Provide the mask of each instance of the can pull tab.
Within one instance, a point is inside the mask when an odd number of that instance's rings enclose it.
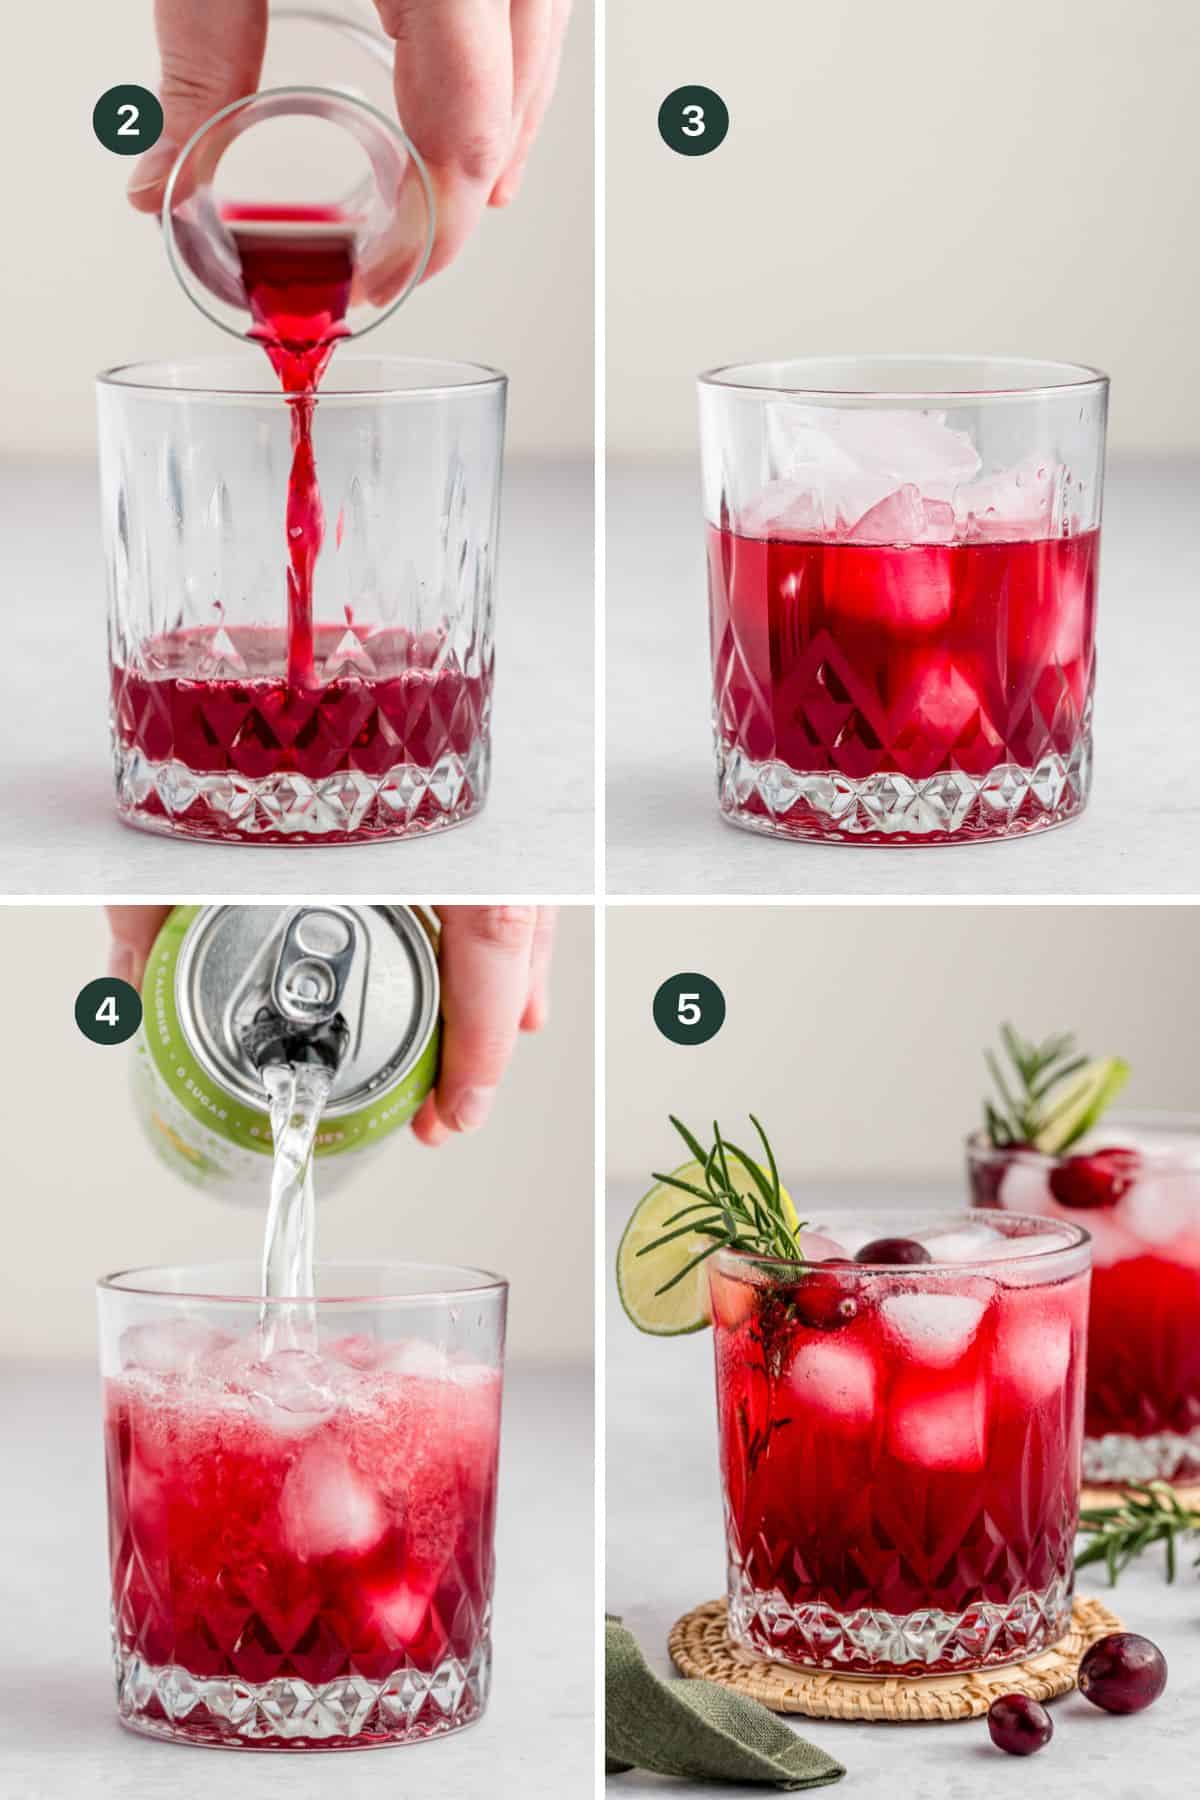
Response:
[[[309,1028],[328,1023],[338,1012],[353,962],[356,928],[353,918],[343,912],[320,907],[298,908],[287,924],[272,978],[271,999],[282,1017],[297,1028]]]
[[[240,1030],[242,1049],[258,1072],[271,1065],[322,1065],[336,1073],[350,1045],[350,1029],[340,1010],[356,947],[356,924],[350,915],[325,907],[299,908],[289,919],[271,979],[269,998]]]

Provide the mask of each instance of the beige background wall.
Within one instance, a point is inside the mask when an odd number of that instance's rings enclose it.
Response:
[[[0,1079],[4,1093],[0,1164],[5,1246],[0,1262],[0,1354],[91,1354],[96,1339],[92,1285],[96,1276],[124,1265],[253,1257],[261,1253],[263,1214],[201,1194],[171,1174],[150,1151],[134,1118],[127,1090],[130,1048],[93,1046],[80,1035],[73,1021],[74,998],[84,983],[105,970],[106,934],[98,908],[40,906],[3,909],[7,940],[5,1016],[20,1032],[0,1034]],[[490,1123],[477,1137],[428,1152],[405,1133],[325,1203],[318,1202],[318,1246],[345,1257],[451,1261],[498,1269],[510,1277],[510,1354],[529,1357],[588,1357],[592,1346],[593,1137],[592,910],[576,906],[562,911],[551,1021],[544,1034],[522,1041]]]
[[[713,0],[613,0],[608,13],[608,304],[609,444],[615,452],[692,454],[695,438],[694,373],[717,362],[861,349],[1004,352],[1098,363],[1114,376],[1111,441],[1114,448],[1175,449],[1200,446],[1200,362],[1194,353],[1200,293],[1200,235],[1195,228],[1194,188],[1200,161],[1200,7],[1187,0],[915,0],[846,0],[823,6],[748,0],[734,10]],[[684,158],[668,150],[657,134],[657,108],[670,91],[689,82],[713,87],[725,97],[733,121],[725,144],[706,157]]]
[[[1133,1107],[1200,1110],[1200,914],[1195,907],[908,906],[610,908],[607,951],[608,1175],[641,1177],[683,1158],[665,1115],[672,1110],[702,1132],[715,1116],[739,1143],[752,1109],[767,1128],[798,1199],[810,1179],[863,1176],[901,1181],[960,1174],[962,1138],[980,1122],[985,1079],[981,1053],[1007,1018],[1029,1037],[1074,1029],[1091,1055],[1122,1054],[1133,1066],[1124,1100]],[[729,1005],[725,1027],[708,1045],[684,1049],[662,1039],[651,1019],[652,993],[667,976],[686,971],[704,972],[721,985]]]
[[[0,454],[90,453],[95,443],[93,376],[101,367],[132,360],[223,352],[230,343],[186,299],[168,266],[156,223],[131,212],[123,194],[134,161],[105,152],[93,135],[90,115],[100,93],[121,82],[157,87],[151,0],[108,0],[107,4],[20,7],[11,49],[24,78],[13,82],[0,124],[4,168],[5,254],[0,260],[0,327],[5,345]],[[589,0],[577,0],[558,92],[517,201],[506,213],[489,214],[457,263],[430,282],[368,340],[379,351],[456,356],[497,365],[511,375],[509,444],[516,451],[587,451],[591,449],[593,384],[592,21]]]

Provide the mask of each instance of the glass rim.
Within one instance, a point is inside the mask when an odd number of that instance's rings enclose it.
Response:
[[[861,352],[850,354],[757,360],[719,365],[705,370],[696,378],[699,386],[734,392],[830,402],[921,402],[1031,399],[1108,388],[1110,379],[1106,372],[1089,365],[1053,359],[962,353]],[[879,366],[890,365],[898,371],[915,365],[945,369],[991,367],[1042,371],[1046,377],[1055,371],[1071,379],[1024,382],[1010,387],[969,383],[960,387],[894,389],[848,385],[820,386],[815,379],[812,385],[785,387],[776,382],[741,379],[768,368],[809,370],[815,378],[820,370],[854,363]]]
[[[852,1257],[847,1265],[836,1265],[836,1273],[849,1279],[852,1275],[899,1274],[917,1279],[950,1273],[1002,1270],[1015,1264],[1025,1266],[1040,1259],[1071,1256],[1090,1247],[1092,1235],[1082,1226],[1055,1217],[1005,1210],[997,1215],[1007,1221],[1036,1227],[1029,1237],[1051,1236],[1059,1240],[1067,1233],[1073,1241],[1044,1244],[1015,1255],[918,1263],[859,1263]],[[789,1259],[758,1255],[754,1252],[723,1246],[714,1251],[712,1262],[723,1261],[735,1267],[758,1266],[770,1273],[789,1272],[793,1280],[830,1266],[822,1262],[797,1264]],[[981,1224],[981,1209],[974,1208],[960,1213],[930,1215],[948,1231]],[[879,1217],[864,1209],[867,1216]],[[835,1226],[829,1225],[830,1236]]]
[[[1137,1110],[1116,1110],[1107,1114],[1085,1136],[1092,1136],[1106,1124],[1128,1128],[1196,1135],[1200,1149],[1200,1112]],[[980,1160],[999,1158],[1031,1165],[1055,1165],[1078,1153],[1078,1140],[1062,1152],[1045,1152],[1032,1145],[996,1146],[988,1140],[985,1128],[977,1127],[966,1139],[967,1151]],[[1157,1166],[1171,1161],[1179,1153],[1173,1148],[1136,1145],[1130,1147]],[[1101,1147],[1116,1149],[1126,1147],[1115,1142]],[[1187,1163],[1182,1168],[1194,1172],[1193,1164]]]
[[[189,1264],[164,1264],[122,1269],[96,1279],[96,1291],[134,1298],[261,1308],[308,1306],[321,1310],[344,1307],[433,1305],[507,1293],[510,1281],[494,1272],[463,1265],[432,1263],[378,1263],[317,1261],[316,1274],[346,1269],[359,1270],[372,1266],[384,1274],[389,1270],[432,1270],[444,1275],[475,1277],[480,1279],[418,1292],[387,1292],[305,1296],[265,1296],[261,1293],[223,1293],[201,1289],[174,1289],[150,1282],[138,1283],[136,1277],[160,1277],[174,1271],[187,1275]],[[196,1273],[257,1268],[257,1264],[241,1261],[198,1265]]]
[[[357,359],[353,352],[331,363],[332,370],[369,359],[387,366],[413,369],[438,367],[462,372],[469,379],[447,382],[431,381],[419,386],[381,386],[353,389],[322,383],[315,393],[319,404],[385,400],[398,402],[466,394],[475,395],[506,389],[508,375],[489,365],[451,358],[367,353]],[[225,355],[124,363],[99,371],[95,377],[96,385],[153,397],[192,400],[239,401],[288,405],[294,400],[281,387],[261,388],[204,385],[186,386],[145,378],[169,369],[191,370],[232,360],[232,352]],[[244,358],[249,365],[253,355]]]

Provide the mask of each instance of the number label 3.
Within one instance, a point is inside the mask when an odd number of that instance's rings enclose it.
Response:
[[[729,129],[729,112],[724,100],[714,90],[701,86],[686,86],[675,90],[663,101],[658,114],[658,129],[663,141],[678,154],[689,156],[706,156],[721,145]]]

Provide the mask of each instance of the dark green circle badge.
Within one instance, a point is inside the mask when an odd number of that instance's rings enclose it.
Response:
[[[726,1014],[726,1002],[721,988],[706,976],[695,973],[682,973],[674,976],[661,984],[653,999],[653,1018],[660,1032],[672,1042],[682,1045],[700,1045],[712,1039],[722,1027]]]
[[[123,1043],[132,1037],[140,1025],[143,1009],[139,994],[132,985],[118,978],[104,977],[89,982],[80,990],[75,1002],[75,1021],[82,1034],[94,1043],[106,1045]]]
[[[92,122],[95,135],[104,148],[118,155],[135,156],[149,149],[158,141],[163,129],[164,119],[161,103],[152,92],[140,86],[125,84],[111,88],[101,95],[93,109]]]
[[[689,85],[673,90],[661,104],[658,115],[658,130],[665,143],[677,153],[688,156],[703,156],[718,148],[727,135],[730,122],[728,108],[719,94],[705,86]]]

